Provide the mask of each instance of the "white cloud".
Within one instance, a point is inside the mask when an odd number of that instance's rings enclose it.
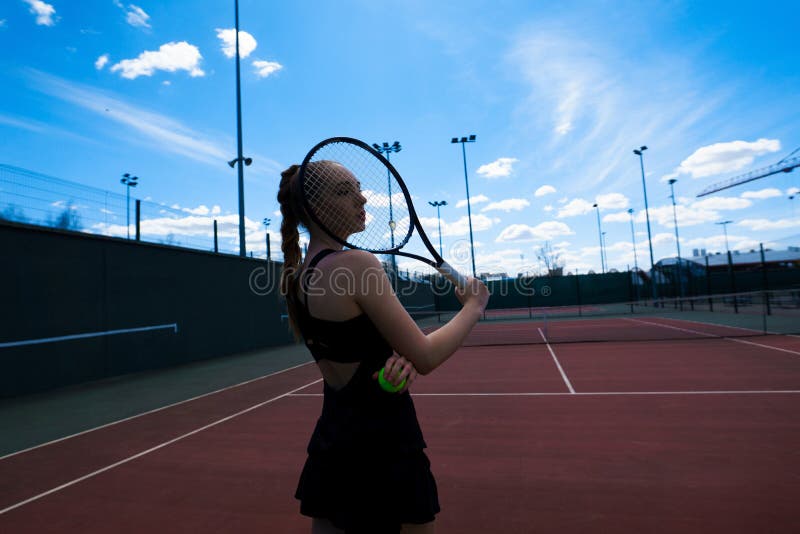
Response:
[[[104,54],[100,56],[99,56],[95,62],[95,68],[98,70],[102,70],[109,60],[109,56],[108,54]]]
[[[549,213],[550,212],[554,209],[552,205],[546,205],[543,209],[544,211]]]
[[[693,202],[691,206],[693,209],[706,210],[734,210],[743,209],[751,206],[752,202],[744,198],[732,197],[710,197],[703,200]]]
[[[0,19],[0,28],[2,28],[6,26],[6,19]]]
[[[469,234],[469,220],[466,215],[453,222],[447,222],[443,219],[441,222],[442,236],[464,236]],[[473,231],[476,232],[486,230],[493,226],[494,221],[487,216],[480,214],[474,214],[472,218]],[[426,229],[426,233],[438,237],[438,228],[439,220],[435,217],[420,217],[420,222]]]
[[[253,61],[253,65],[256,69],[257,76],[261,78],[265,78],[278,71],[284,67],[280,63],[267,61]]]
[[[800,194],[800,188],[796,187],[791,187],[786,190],[786,195],[788,196],[797,195],[799,192]]]
[[[720,214],[712,208],[689,207],[682,205],[676,205],[677,218],[679,227],[694,226],[694,225],[710,223],[720,219]],[[673,205],[664,205],[649,208],[650,221],[669,228],[674,228]],[[635,223],[642,224],[646,223],[646,215],[644,210],[640,210],[635,216]]]
[[[630,222],[630,215],[626,210],[621,212],[607,214],[602,217],[603,222]]]
[[[485,178],[492,179],[510,176],[513,171],[513,164],[519,161],[515,158],[500,158],[488,164],[483,165],[478,168],[477,173]]]
[[[761,138],[754,142],[738,141],[712,144],[698,149],[680,164],[676,172],[683,174],[689,174],[694,178],[701,178],[740,170],[752,164],[755,158],[764,154],[778,152],[781,148],[780,140]]]
[[[583,199],[574,199],[566,204],[558,210],[557,217],[562,218],[576,216],[585,214],[589,212],[593,209],[593,204]]]
[[[754,231],[783,230],[793,228],[800,228],[800,219],[780,219],[776,220],[768,219],[745,219],[735,224],[744,227]]]
[[[216,205],[209,209],[206,205],[201,205],[195,208],[179,208],[181,211],[195,215],[203,216],[208,215],[218,215],[222,213],[221,206]]]
[[[30,7],[29,11],[36,16],[36,25],[53,26],[55,23],[54,19],[55,11],[55,7],[40,0],[24,0]]]
[[[565,223],[557,221],[546,221],[533,227],[523,224],[512,224],[501,231],[495,242],[528,241],[545,241],[552,240],[554,237],[575,234]]]
[[[236,53],[236,33],[235,28],[225,29],[216,28],[217,36],[221,42],[222,51],[226,57],[231,58],[235,57]],[[246,58],[257,48],[257,41],[252,35],[247,32],[239,30],[239,53],[241,58]]]
[[[108,120],[116,122],[125,127],[117,129],[125,132],[126,138],[133,139],[135,132],[148,139],[160,149],[216,166],[229,159],[232,141],[228,140],[222,142],[209,139],[207,135],[191,129],[175,120],[140,107],[136,107],[96,90],[52,76],[36,72],[32,77],[36,88],[54,97],[71,103],[94,112]]]
[[[470,204],[473,206],[477,204],[490,201],[490,199],[484,195],[480,194],[481,195],[472,196],[470,199]],[[462,199],[464,200],[459,200],[456,204],[455,208],[462,208],[467,206],[467,199]]]
[[[146,51],[142,53],[135,59],[126,59],[112,66],[110,70],[113,72],[122,71],[121,76],[127,79],[134,79],[140,76],[150,76],[157,70],[172,72],[179,70],[186,70],[191,77],[205,76],[204,72],[199,66],[202,57],[197,47],[186,42],[172,42],[161,45],[158,51]]]
[[[363,190],[362,192],[367,200],[367,205],[369,206],[382,208],[389,207],[390,204],[388,195],[370,190]],[[405,196],[401,191],[391,196],[392,206],[407,206]]]
[[[535,197],[541,197],[550,194],[556,193],[556,189],[553,186],[549,185],[543,185],[536,190],[534,194]]]
[[[741,198],[752,199],[764,199],[783,196],[782,195],[781,191],[775,188],[768,188],[757,191],[747,191],[741,194]]]
[[[515,211],[520,211],[531,204],[526,199],[512,198],[494,202],[489,204],[481,210],[483,212],[495,210],[501,210],[506,212]]]
[[[618,193],[610,193],[596,196],[596,201],[601,210],[606,209],[622,209],[627,208],[629,204],[629,200],[625,195]]]
[[[148,21],[150,17],[143,9],[136,5],[130,4],[126,15],[126,21],[130,26],[149,28],[151,27]]]

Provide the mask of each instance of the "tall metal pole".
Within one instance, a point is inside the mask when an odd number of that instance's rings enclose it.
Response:
[[[631,229],[632,243],[634,255],[634,263],[635,279],[632,275],[631,280],[632,285],[633,283],[634,294],[634,298],[638,301],[639,296],[638,287],[639,283],[638,274],[638,261],[635,240],[635,236],[633,216],[634,211],[631,207],[627,211],[630,217],[630,225]]]
[[[596,202],[593,206],[596,210],[597,217],[598,231],[598,236],[600,245],[601,263],[601,270],[604,275],[605,271],[605,260],[603,242],[601,226],[600,218],[599,213],[599,206]]]
[[[654,266],[654,257],[652,243],[651,229],[649,215],[649,210],[647,198],[645,175],[643,164],[643,152],[647,150],[647,146],[642,146],[638,149],[634,149],[633,153],[639,156],[640,161],[644,198],[646,216],[648,237],[648,241],[651,264],[652,282],[652,290],[654,299],[658,297],[656,278],[656,274]]]
[[[675,196],[674,195],[674,184],[677,180],[673,178],[668,181],[670,186],[673,209],[673,213],[675,233],[677,249],[678,281],[679,297],[683,297],[682,274],[682,262],[680,248],[678,225],[677,220]]]
[[[125,173],[120,181],[120,182],[126,186],[126,220],[127,238],[130,239],[130,210],[129,206],[130,202],[130,188],[138,186],[138,177],[129,175],[131,173]]]
[[[606,253],[605,248],[605,241],[606,237],[605,237],[607,232],[603,231],[601,235],[602,236],[601,243],[601,250],[603,259],[604,271],[608,269],[608,265]]]
[[[634,225],[633,216],[634,210],[629,207],[628,212],[630,216],[630,224],[631,228],[632,242],[634,254],[634,262],[635,270],[639,271],[638,270],[638,263],[635,239]]]
[[[472,270],[473,277],[476,277],[475,256],[474,249],[473,230],[471,218],[471,204],[469,190],[468,178],[465,148],[465,142],[476,142],[476,136],[473,134],[467,137],[455,138],[451,138],[451,143],[461,143],[462,147],[462,151],[466,190],[467,200],[470,243]]]
[[[726,251],[730,254],[730,251],[728,242],[727,229],[727,225],[733,222],[732,220],[728,220],[724,221],[715,223],[723,226],[725,238],[726,247]]]
[[[390,171],[387,167],[387,181],[389,196],[389,221],[391,240],[391,247],[395,248],[395,237],[394,232],[396,227],[396,223],[393,218],[392,184]],[[396,153],[402,150],[402,148],[399,142],[395,141],[392,145],[384,141],[381,146],[373,142],[373,148],[380,153],[385,155],[390,163],[390,156],[392,152]],[[397,276],[397,270],[396,257],[393,253],[391,256],[393,276]]]
[[[437,216],[439,239],[439,248],[440,256],[444,257],[443,254],[441,224],[440,207],[448,205],[446,201],[432,201],[434,202],[428,201],[429,205],[436,207],[437,211]]]
[[[240,76],[239,30],[239,23],[238,0],[235,0],[235,27],[236,49],[235,53],[236,69],[237,127],[237,145],[238,173],[238,197],[239,219],[239,234],[240,256],[246,256],[244,189],[243,159],[242,134],[241,99]]]
[[[271,222],[271,218],[264,218],[263,223],[266,228],[266,258],[268,261],[271,260],[271,247],[269,230],[268,229]]]

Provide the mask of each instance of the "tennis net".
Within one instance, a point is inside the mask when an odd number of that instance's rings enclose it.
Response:
[[[500,309],[488,309],[465,341],[464,346],[504,345],[516,344],[667,340],[703,340],[736,337],[750,337],[780,334],[800,336],[800,289],[777,291],[764,291],[674,299],[645,300],[634,302],[551,307]],[[434,330],[455,316],[455,311],[421,311],[411,313],[426,332]]]

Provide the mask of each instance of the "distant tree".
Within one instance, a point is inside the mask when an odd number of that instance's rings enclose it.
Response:
[[[50,220],[49,225],[56,228],[67,230],[78,231],[82,229],[82,227],[79,215],[71,200],[61,213],[54,219]]]
[[[7,221],[24,223],[29,222],[23,211],[15,205],[11,204],[6,207],[0,214],[0,219],[7,220]]]
[[[537,258],[544,264],[549,276],[563,276],[564,263],[561,259],[561,254],[553,249],[549,242],[545,242],[545,244],[541,246],[537,254]]]

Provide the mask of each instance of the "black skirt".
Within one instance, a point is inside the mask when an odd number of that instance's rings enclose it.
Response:
[[[344,529],[347,533],[368,532],[373,534],[398,533],[402,523],[422,524],[432,521],[440,510],[436,483],[430,469],[430,463],[423,450],[388,452],[383,453],[329,450],[309,454],[301,475],[295,497],[301,501],[301,513],[306,516],[329,519],[337,528]]]

